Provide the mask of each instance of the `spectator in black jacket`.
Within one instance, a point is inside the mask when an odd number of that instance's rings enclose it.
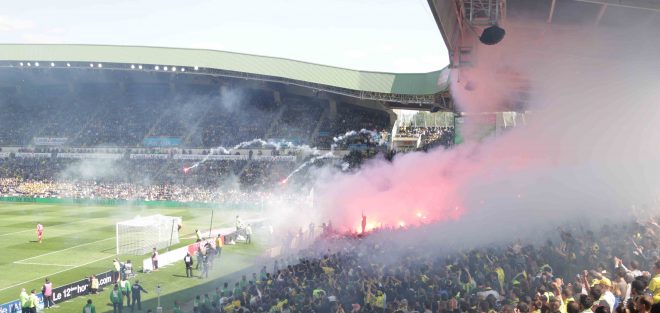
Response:
[[[192,272],[193,260],[193,259],[189,252],[188,252],[184,258],[184,262],[186,269],[186,274],[189,278],[193,276]]]

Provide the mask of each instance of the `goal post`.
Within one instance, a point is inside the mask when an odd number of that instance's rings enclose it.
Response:
[[[116,251],[117,255],[143,255],[151,252],[153,248],[162,249],[179,243],[179,238],[178,227],[173,227],[173,225],[180,225],[182,220],[181,217],[176,217],[160,215],[153,215],[145,217],[139,217],[129,220],[120,222],[116,224]]]

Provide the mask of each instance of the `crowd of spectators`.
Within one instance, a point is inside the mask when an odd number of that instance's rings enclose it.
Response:
[[[162,137],[171,138],[182,148],[211,148],[221,146],[228,147],[257,138],[265,139],[273,138],[296,143],[329,148],[332,138],[351,130],[367,129],[379,131],[389,128],[389,117],[387,112],[369,109],[346,103],[338,104],[336,115],[330,119],[328,99],[282,94],[281,101],[277,100],[272,90],[242,87],[220,88],[204,85],[187,85],[177,88],[168,83],[138,84],[119,84],[78,82],[73,87],[65,85],[26,86],[28,92],[8,92],[0,94],[0,146],[25,146],[33,144],[34,138],[64,138],[68,147],[148,147],[144,139]],[[320,134],[314,138],[316,129]]]
[[[265,267],[250,277],[234,283],[218,281],[215,293],[211,290],[199,303],[197,312],[212,312],[359,313],[409,313],[413,312],[434,313],[606,313],[648,313],[660,310],[660,250],[657,243],[660,238],[660,227],[654,219],[639,222],[619,223],[594,232],[580,227],[570,230],[557,230],[546,243],[536,244],[521,242],[441,253],[405,235],[408,229],[382,229],[366,236],[327,233],[297,257],[278,261],[271,270]]]
[[[272,138],[278,138],[293,142],[297,144],[310,144],[311,136],[318,124],[322,113],[327,107],[327,100],[314,98],[292,97],[288,97],[284,100],[285,108],[276,126],[269,136]]]
[[[342,136],[349,131],[357,131],[363,129],[371,131],[380,134],[380,138],[388,141],[389,133],[390,119],[387,112],[370,109],[347,103],[341,103],[337,109],[337,115],[332,119],[326,116],[320,122],[319,133],[314,143],[317,147],[328,149],[335,143],[333,139],[338,136]],[[352,138],[363,142],[356,142],[359,144],[368,144],[372,146],[377,143],[369,142],[369,138],[364,137],[362,138]],[[341,142],[347,146],[351,142]]]
[[[186,170],[193,163],[183,160],[134,160],[130,159],[112,160],[101,160],[45,159],[13,158],[0,160],[0,196],[17,196],[47,198],[142,200],[152,201],[157,200],[188,201],[213,203],[249,200],[251,194],[257,195],[271,189],[293,169],[294,162],[277,162],[238,160],[214,160],[201,163],[194,169]]]
[[[406,137],[421,138],[421,148],[426,148],[440,145],[446,147],[453,145],[454,135],[454,127],[424,127],[402,126],[397,129],[397,137]]]
[[[252,89],[248,91],[232,91],[229,95],[221,96],[219,100],[220,106],[209,108],[201,119],[202,139],[201,146],[205,147],[232,146],[245,141],[259,138],[264,139],[268,130],[275,121],[278,109],[273,98],[272,92]]]

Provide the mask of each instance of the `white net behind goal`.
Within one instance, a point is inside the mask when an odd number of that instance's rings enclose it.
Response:
[[[152,215],[154,216],[140,217],[126,221],[120,222],[116,224],[116,246],[117,254],[142,255],[151,252],[153,248],[161,249],[179,243],[179,238],[178,227],[181,223],[182,218],[159,215]]]

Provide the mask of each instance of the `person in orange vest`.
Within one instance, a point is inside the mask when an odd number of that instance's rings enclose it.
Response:
[[[219,257],[220,257],[222,248],[223,248],[224,244],[224,236],[223,236],[220,234],[218,234],[215,241],[216,247],[216,256]]]

